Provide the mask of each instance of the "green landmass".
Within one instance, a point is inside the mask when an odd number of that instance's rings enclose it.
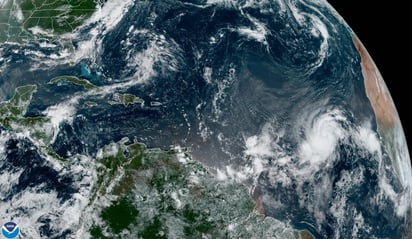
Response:
[[[72,32],[86,21],[96,10],[99,5],[103,4],[107,0],[21,0],[17,1],[13,0],[4,0],[0,8],[0,42],[9,41],[18,42],[33,38],[33,34],[37,36],[49,38],[54,36]]]
[[[97,86],[96,86],[87,80],[85,79],[81,79],[77,77],[73,76],[60,76],[53,78],[47,83],[49,84],[64,85],[64,83],[69,83],[80,86],[87,90],[91,90],[97,88]]]
[[[109,239],[108,237],[104,236],[101,228],[96,226],[94,226],[90,228],[90,234],[91,238],[98,239]]]
[[[16,88],[14,94],[10,100],[2,102],[0,102],[0,125],[5,128],[12,129],[16,123],[20,125],[27,126],[32,126],[36,124],[39,119],[37,118],[23,118],[31,101],[33,94],[37,89],[36,85],[27,85],[21,86]]]
[[[39,27],[45,30],[60,34],[63,33],[72,32],[77,27],[83,23],[85,19],[91,16],[95,10],[97,5],[97,2],[93,0],[68,0],[64,1],[48,0],[23,0],[20,5],[24,18],[24,28],[29,29],[33,27]]]
[[[0,117],[9,117],[7,116],[16,117],[20,117],[25,114],[27,108],[31,101],[33,93],[35,92],[37,88],[36,85],[24,85],[26,86],[21,86],[16,88],[13,96],[9,101],[3,102],[0,103],[0,111],[1,115]]]
[[[241,183],[234,180],[220,181],[201,164],[190,158],[190,152],[172,149],[167,151],[163,151],[159,149],[149,149],[135,140],[130,144],[127,137],[118,142],[109,144],[99,150],[97,159],[100,164],[98,179],[90,206],[98,213],[100,219],[93,222],[90,228],[91,238],[202,238],[206,235],[211,238],[308,238],[306,233],[289,228],[284,224],[274,219],[257,213],[254,209],[256,205],[254,200],[250,196],[248,187]],[[100,206],[99,198],[113,198],[109,206]]]
[[[105,146],[98,152],[98,159],[102,166],[100,171],[95,195],[115,195],[118,199],[114,200],[110,206],[102,208],[100,214],[103,224],[96,222],[91,228],[91,235],[95,234],[95,238],[100,238],[99,233],[110,238],[120,238],[119,234],[129,235],[134,238],[169,238],[172,228],[167,225],[170,220],[181,224],[174,233],[180,233],[182,238],[200,238],[203,233],[212,234],[218,236],[222,236],[226,234],[223,223],[237,218],[242,215],[247,215],[253,211],[254,204],[245,187],[240,184],[222,183],[216,182],[213,177],[200,163],[190,160],[188,155],[183,156],[188,163],[180,162],[176,150],[164,151],[157,149],[149,149],[136,141],[127,145],[127,138],[118,142]],[[191,175],[199,178],[199,182],[191,182]],[[235,201],[229,198],[237,194],[240,196]],[[141,201],[136,202],[135,195],[141,196]],[[121,220],[119,211],[126,213]],[[214,217],[215,221],[209,221]],[[117,223],[123,219],[123,223]]]
[[[50,145],[54,132],[54,130],[49,118],[41,116],[35,117],[27,117],[25,114],[34,94],[37,89],[37,85],[25,85],[16,88],[14,94],[10,100],[6,101],[0,102],[0,125],[7,130],[17,133],[24,133],[34,141],[37,142],[37,145],[42,152],[53,157],[53,158],[60,159],[60,158],[53,150]]]
[[[80,220],[88,228],[91,238],[109,239],[124,238],[255,238],[299,238],[304,239],[313,237],[310,233],[293,229],[276,219],[259,214],[255,211],[256,204],[249,192],[249,187],[236,180],[219,180],[204,166],[199,162],[191,159],[188,149],[171,149],[166,151],[159,149],[150,149],[136,140],[130,142],[129,138],[124,138],[119,141],[106,145],[98,150],[96,157],[92,162],[95,166],[88,165],[96,171],[96,181],[93,185],[89,202],[84,211],[82,218],[88,220]],[[49,159],[59,160],[69,167],[71,162],[82,160],[83,155],[75,155],[67,159],[60,158],[51,146],[51,140],[54,133],[49,117],[26,117],[25,114],[36,90],[35,84],[17,87],[12,98],[6,101],[0,102],[0,123],[3,128],[16,133],[23,132]]]
[[[127,107],[128,105],[137,104],[143,105],[144,104],[144,100],[139,97],[132,94],[127,94],[114,94],[113,99],[114,100],[109,103],[114,104],[121,104]]]
[[[130,201],[134,199],[130,199],[123,197],[118,200],[108,207],[103,209],[101,213],[101,217],[104,221],[108,223],[109,226],[115,234],[119,233],[123,230],[128,228],[137,219],[138,213],[137,209],[133,205],[132,201]]]

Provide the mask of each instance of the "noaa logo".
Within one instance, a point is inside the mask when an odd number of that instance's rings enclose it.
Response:
[[[8,222],[4,224],[1,231],[3,236],[8,239],[12,239],[16,238],[19,234],[19,228],[17,224],[13,222]]]

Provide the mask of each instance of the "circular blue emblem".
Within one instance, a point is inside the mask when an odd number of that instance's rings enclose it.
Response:
[[[19,228],[17,224],[13,222],[8,222],[4,224],[1,230],[2,234],[5,238],[10,239],[17,238],[17,237],[19,234]]]

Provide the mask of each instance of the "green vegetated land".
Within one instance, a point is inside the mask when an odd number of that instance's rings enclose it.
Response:
[[[94,211],[98,212],[98,220],[92,222],[90,228],[91,238],[97,239],[108,238],[219,238],[292,238],[313,239],[312,235],[306,231],[295,230],[289,227],[273,218],[262,215],[255,211],[256,203],[251,197],[248,187],[241,182],[234,180],[219,180],[205,167],[201,163],[191,159],[189,151],[180,149],[173,149],[166,151],[158,149],[149,149],[135,140],[131,144],[127,137],[118,142],[107,145],[98,151],[97,161],[101,164],[98,170],[98,181],[92,196],[91,204],[95,205]],[[110,204],[104,203],[99,203],[99,198],[112,198]]]
[[[28,107],[31,102],[33,95],[37,89],[37,85],[25,85],[16,88],[13,97],[6,101],[0,102],[0,126],[9,131],[16,133],[27,133],[34,140],[38,143],[37,145],[42,152],[51,156],[59,160],[60,158],[51,147],[51,141],[53,137],[54,131],[52,124],[49,118],[43,116],[31,117],[25,116]]]
[[[111,100],[109,103],[114,104],[121,104],[125,106],[126,107],[129,105],[138,104],[142,105],[144,104],[144,100],[139,97],[132,94],[124,93],[126,94],[120,94],[116,93],[113,97],[114,98],[112,102]]]
[[[0,102],[0,125],[4,127],[4,128],[8,128],[12,129],[12,123],[17,124],[15,123],[22,120],[27,108],[31,101],[33,93],[36,91],[37,87],[36,85],[27,85],[23,86],[17,87],[13,96],[9,101]]]
[[[311,234],[306,231],[295,230],[273,218],[257,213],[255,209],[256,203],[251,197],[248,186],[236,180],[219,180],[204,166],[199,162],[191,159],[189,150],[176,148],[168,150],[151,149],[135,140],[130,142],[129,138],[125,138],[107,145],[99,149],[94,161],[97,174],[97,179],[91,192],[89,204],[84,210],[86,217],[90,219],[85,221],[91,237],[95,239],[116,238],[274,238],[313,238]],[[23,132],[28,133],[31,140],[37,145],[39,150],[57,160],[64,162],[69,169],[71,160],[75,160],[78,155],[65,159],[58,156],[51,147],[53,131],[50,119],[45,116],[35,117],[24,116],[36,90],[35,84],[17,87],[12,98],[6,101],[0,102],[0,126],[11,132]],[[75,78],[65,78],[72,83],[70,79],[78,82]]]
[[[62,86],[73,85],[81,87],[85,90],[96,90],[98,91],[102,89],[95,85],[88,80],[83,78],[79,78],[75,76],[65,75],[61,75],[63,76],[58,76],[51,79],[48,83],[50,85]],[[141,98],[133,94],[127,93],[115,93],[112,100],[108,101],[109,104],[114,105],[122,105],[127,108],[129,105],[140,105],[142,108],[146,102]],[[157,101],[150,101],[150,107],[157,107],[162,105],[162,103]],[[97,106],[96,102],[87,101],[85,103],[87,107]]]
[[[89,80],[79,78],[75,76],[59,76],[50,80],[48,83],[49,84],[63,85],[67,83],[70,83],[75,85],[80,86],[87,90],[89,90],[97,88],[95,85],[88,81]]]
[[[95,10],[98,3],[96,0],[69,0],[65,1],[47,0],[23,0],[20,6],[24,17],[24,28],[29,29],[33,27],[39,27],[42,29],[51,31],[58,34],[70,32],[83,23],[85,19],[91,16]]]
[[[30,38],[32,34],[44,37],[59,35],[65,33],[69,33],[85,22],[95,11],[98,5],[103,4],[106,0],[22,0],[20,1],[6,0],[0,7],[0,41],[19,41]]]

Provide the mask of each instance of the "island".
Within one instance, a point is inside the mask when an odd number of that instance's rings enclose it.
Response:
[[[121,104],[126,107],[133,104],[138,104],[142,106],[144,105],[144,100],[141,98],[135,95],[126,93],[124,94],[117,93],[113,95],[113,101],[108,102],[111,104]]]
[[[87,90],[89,90],[96,89],[97,87],[86,79],[82,79],[75,76],[59,76],[51,79],[48,83],[49,84],[55,84],[59,86],[65,83],[71,83],[71,84],[80,86]]]
[[[42,158],[46,161],[60,166],[52,170],[61,170],[61,172],[85,170],[92,175],[93,181],[79,186],[83,196],[87,198],[86,203],[79,205],[78,225],[67,229],[74,235],[78,235],[78,231],[89,234],[90,238],[156,238],[170,238],[177,234],[181,238],[200,238],[204,235],[209,235],[213,238],[298,238],[302,239],[313,238],[309,232],[297,230],[286,224],[264,214],[250,194],[250,186],[238,180],[222,180],[213,173],[213,169],[209,168],[197,161],[192,159],[190,149],[172,145],[168,150],[149,148],[135,138],[133,141],[126,137],[99,148],[95,156],[85,154],[77,154],[62,158],[53,149],[53,137],[60,127],[54,127],[49,116],[29,117],[25,115],[37,88],[37,85],[25,85],[16,88],[14,94],[9,100],[0,102],[0,126],[11,135],[24,135],[24,140],[29,140]],[[10,214],[23,212],[10,210]],[[118,97],[123,100],[128,97]],[[73,198],[73,202],[79,199]]]
[[[155,107],[160,106],[163,104],[161,102],[155,101],[151,101],[150,104],[150,106]]]

